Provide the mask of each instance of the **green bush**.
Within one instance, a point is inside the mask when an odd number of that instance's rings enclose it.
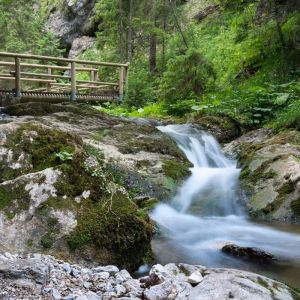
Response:
[[[177,56],[169,61],[167,66],[167,70],[164,74],[160,85],[161,97],[166,103],[175,103],[180,100],[191,99],[200,99],[203,94],[208,88],[212,88],[214,84],[215,74],[211,65],[197,49],[189,49],[185,54]]]

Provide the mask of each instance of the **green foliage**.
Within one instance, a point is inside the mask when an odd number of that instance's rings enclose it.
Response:
[[[73,160],[74,154],[75,153],[71,153],[66,151],[61,151],[63,152],[55,153],[55,156],[59,158],[60,160],[64,162],[64,161]]]
[[[154,102],[156,98],[155,92],[156,80],[149,72],[146,67],[143,68],[142,66],[144,62],[140,59],[135,66],[129,68],[128,87],[128,92],[124,100],[124,105],[129,108],[140,108],[144,106],[148,103]]]
[[[0,48],[2,51],[17,52],[30,52],[36,54],[57,55],[61,52],[58,49],[58,40],[54,38],[50,32],[46,30],[44,16],[38,11],[34,10],[35,1],[33,0],[27,1],[21,0],[8,0],[0,2]]]
[[[199,99],[206,89],[213,87],[215,74],[212,67],[198,50],[194,49],[189,49],[184,55],[180,55],[174,58],[169,60],[167,70],[164,75],[160,86],[162,97],[166,103],[175,103],[179,100],[192,99]]]

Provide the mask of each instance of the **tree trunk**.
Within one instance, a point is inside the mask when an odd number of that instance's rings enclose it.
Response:
[[[132,39],[133,31],[132,26],[133,8],[133,0],[129,0],[129,8],[128,25],[128,33],[127,50],[127,61],[130,62],[131,62],[132,56]]]
[[[152,0],[152,15],[153,27],[154,31],[151,33],[150,38],[149,60],[150,73],[153,74],[156,72],[157,68],[157,58],[156,60],[157,54],[157,36],[155,31],[156,27],[156,0]]]
[[[120,62],[123,63],[124,61],[124,38],[123,40],[124,32],[124,17],[123,4],[123,0],[119,0],[119,15],[120,19],[119,28],[119,36],[120,58]]]
[[[163,7],[163,28],[164,34],[162,42],[162,71],[164,72],[166,68],[166,41],[165,36],[167,28],[167,13],[166,0],[164,0]]]
[[[187,40],[183,32],[179,21],[178,18],[176,11],[176,0],[170,0],[172,4],[172,9],[175,22],[175,24],[181,36],[185,46],[186,46],[187,50],[189,48]]]

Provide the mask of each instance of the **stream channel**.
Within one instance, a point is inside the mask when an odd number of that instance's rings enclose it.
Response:
[[[150,216],[159,226],[161,234],[153,240],[153,249],[158,263],[164,264],[180,262],[192,264],[199,264],[211,267],[217,267],[236,268],[256,272],[299,288],[300,284],[300,225],[264,223],[254,222],[248,217],[241,204],[240,197],[239,179],[240,169],[238,169],[236,161],[225,156],[215,138],[207,133],[198,131],[187,125],[170,125],[157,127],[159,130],[171,137],[193,165],[190,176],[179,189],[175,197],[169,202],[158,205]],[[227,255],[221,251],[222,247],[228,244],[234,244],[244,247],[256,247],[272,254],[277,258],[276,262],[270,264],[254,263]]]

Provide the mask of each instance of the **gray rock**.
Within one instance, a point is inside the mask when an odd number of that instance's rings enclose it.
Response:
[[[58,300],[60,300],[62,298],[60,292],[56,289],[54,289],[56,288],[52,289],[52,295],[53,299]]]
[[[255,299],[266,300],[279,299],[292,300],[293,298],[287,288],[287,287],[279,283],[278,288],[273,286],[274,282],[271,280],[264,277],[241,271],[231,270],[220,273],[209,274],[201,283],[191,290],[190,299],[213,300],[219,300],[232,298],[238,300],[251,300]]]
[[[62,265],[64,266],[63,267],[64,271],[68,273],[69,275],[71,273],[71,269],[70,264],[66,263]]]
[[[64,10],[61,10],[55,7],[53,8],[51,13],[48,18],[47,26],[48,30],[52,31],[56,37],[60,38],[63,47],[71,46],[74,39],[84,36],[89,34],[94,25],[90,22],[90,18],[93,13],[93,8],[95,4],[96,0],[81,0],[77,1],[65,0]]]
[[[96,38],[87,36],[81,36],[83,37],[76,38],[73,40],[71,48],[69,54],[68,58],[73,59],[77,57],[82,53],[88,49],[92,48],[94,45],[96,41]]]
[[[119,269],[115,266],[110,265],[108,266],[100,266],[92,269],[92,270],[94,273],[107,272],[111,275],[114,275],[119,272]]]
[[[75,296],[71,294],[70,295],[63,297],[62,300],[75,300]]]
[[[169,280],[162,283],[163,284],[156,285],[152,287],[149,289],[145,290],[144,295],[145,299],[148,300],[163,300],[168,299],[168,297],[172,290],[172,282],[173,281]]]
[[[91,288],[92,284],[91,282],[84,282],[83,284],[84,288],[89,289]]]
[[[300,174],[300,168],[299,161],[300,157],[299,140],[300,135],[298,131],[287,131],[276,134],[269,130],[263,129],[259,129],[246,134],[226,146],[225,150],[234,154],[239,157],[239,162],[243,167],[241,174],[241,185],[246,193],[247,197],[243,197],[246,208],[253,217],[265,220],[274,220],[288,222],[300,222],[300,201],[300,186],[299,182]]]
[[[121,272],[116,273],[115,278],[116,278],[116,282],[120,284],[128,280],[132,279],[132,278],[128,271],[124,270],[119,271]]]
[[[86,295],[86,296],[88,299],[89,300],[101,300],[102,298],[95,293],[93,292],[88,292]]]

